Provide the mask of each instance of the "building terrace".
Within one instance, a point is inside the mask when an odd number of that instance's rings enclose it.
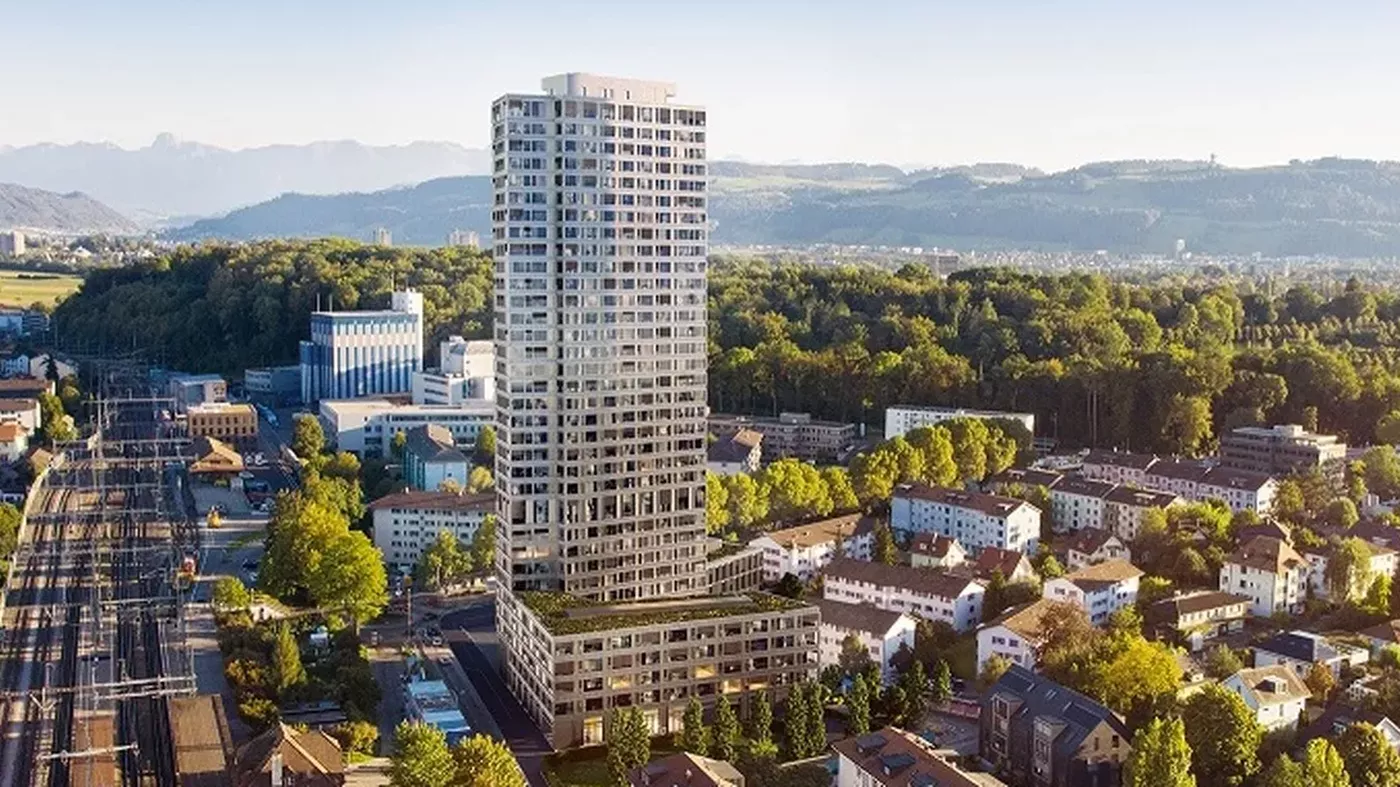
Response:
[[[520,591],[518,597],[552,635],[568,635],[654,625],[680,623],[767,612],[795,611],[810,606],[803,602],[761,592],[715,597],[711,596],[618,603],[593,602],[567,593],[543,591]]]

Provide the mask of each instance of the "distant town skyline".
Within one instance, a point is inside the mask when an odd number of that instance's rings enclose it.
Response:
[[[429,140],[487,148],[488,123],[480,108],[502,92],[536,91],[541,74],[576,71],[677,82],[685,99],[711,108],[711,157],[769,163],[847,161],[926,166],[998,161],[1057,170],[1092,161],[1129,158],[1217,158],[1227,166],[1252,166],[1328,156],[1400,160],[1400,112],[1394,109],[1388,75],[1400,72],[1400,55],[1388,40],[1400,15],[1393,3],[1347,0],[1327,5],[1249,0],[1224,4],[1193,0],[1162,6],[1075,0],[1052,5],[1020,0],[986,4],[873,0],[864,3],[718,0],[702,5],[599,0],[579,14],[572,5],[545,0],[538,10],[570,24],[532,27],[503,1],[451,4],[411,0],[389,5],[359,1],[282,4],[256,0],[235,7],[142,0],[117,5],[77,0],[58,4],[17,4],[9,10],[8,111],[0,113],[0,145],[107,141],[129,149],[147,146],[160,133],[227,148],[352,139],[379,146]]]

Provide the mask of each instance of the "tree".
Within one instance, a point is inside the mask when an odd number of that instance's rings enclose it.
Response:
[[[725,486],[728,493],[728,503],[730,522],[737,526],[747,528],[766,520],[768,516],[768,500],[761,496],[758,484],[747,474],[737,473],[725,478]]]
[[[1332,742],[1325,738],[1316,738],[1308,742],[1303,755],[1301,787],[1350,787],[1350,776],[1339,752]]]
[[[38,397],[41,424],[40,433],[47,445],[75,440],[78,436],[71,417],[66,414],[62,401],[57,395],[43,391]]]
[[[348,522],[344,514],[330,503],[315,499],[301,490],[279,493],[269,522],[265,554],[259,576],[259,584],[262,589],[279,598],[290,600],[307,592],[311,576],[317,572],[325,553],[333,541],[348,531]]]
[[[898,561],[898,551],[895,545],[892,533],[888,523],[880,522],[874,527],[872,558],[875,562],[887,565],[895,565]]]
[[[1169,706],[1181,684],[1182,668],[1171,648],[1161,643],[1147,641],[1139,633],[1127,638],[1127,645],[1105,665],[1101,667],[1102,674],[1096,681],[1097,694],[1113,709],[1127,716],[1144,709],[1150,713]]]
[[[344,613],[355,627],[378,616],[388,603],[387,578],[381,553],[362,532],[344,532],[327,547],[323,558],[308,580],[308,591],[313,601],[321,608]]]
[[[1336,747],[1349,775],[1351,787],[1393,787],[1400,784],[1400,757],[1377,728],[1367,723],[1358,723],[1350,726],[1337,738]]]
[[[766,690],[756,690],[753,694],[751,701],[751,707],[748,728],[748,736],[752,752],[757,756],[760,746],[766,750],[773,746],[772,735],[772,725],[773,715],[771,703]]]
[[[456,478],[448,477],[440,481],[437,488],[437,491],[450,494],[458,495],[462,494],[462,488]]]
[[[1368,489],[1384,499],[1394,499],[1400,492],[1400,458],[1390,446],[1378,446],[1367,450],[1360,459],[1364,467],[1364,479]]]
[[[830,466],[821,469],[821,478],[826,485],[833,507],[833,511],[843,512],[855,510],[861,506],[846,468],[838,466]]]
[[[870,731],[870,714],[871,710],[870,693],[863,675],[856,675],[850,692],[846,699],[848,715],[848,732],[853,735],[862,735]]]
[[[405,455],[407,439],[404,431],[400,430],[395,432],[392,438],[390,447],[391,455],[396,461],[402,461]]]
[[[697,755],[706,756],[708,751],[708,731],[704,724],[704,709],[697,697],[691,696],[688,702],[682,718],[682,730],[680,744],[680,748]]]
[[[348,753],[354,753],[370,756],[375,754],[375,745],[379,738],[379,730],[376,724],[366,721],[345,721],[331,729],[330,734],[341,744],[342,750]]]
[[[716,700],[714,724],[711,733],[710,756],[721,760],[732,761],[737,754],[741,731],[739,721],[733,708],[725,697],[721,696]]]
[[[1057,578],[1063,576],[1065,572],[1062,566],[1053,554],[1046,553],[1039,568],[1039,572],[1042,577],[1047,580]]]
[[[496,535],[496,517],[488,513],[483,519],[481,524],[474,533],[470,549],[473,564],[477,571],[489,572],[495,563]]]
[[[272,671],[275,683],[274,688],[279,696],[285,695],[289,690],[306,683],[306,672],[302,663],[299,646],[287,622],[279,622],[274,629],[274,639],[272,655]]]
[[[1256,783],[1257,787],[1305,787],[1303,767],[1284,752],[1276,756],[1270,764],[1261,774]]]
[[[1318,702],[1326,704],[1328,698],[1336,686],[1337,681],[1330,668],[1322,664],[1314,663],[1305,678],[1304,683]]]
[[[1381,442],[1392,446],[1400,444],[1400,410],[1391,410],[1380,419],[1376,428],[1376,438]]]
[[[476,465],[483,466],[493,465],[496,451],[497,436],[494,426],[487,425],[482,427],[475,438],[473,452],[473,460]]]
[[[491,490],[494,486],[494,475],[490,468],[479,465],[472,468],[468,476],[466,490],[467,494],[479,494]]]
[[[633,769],[644,765],[650,760],[650,732],[639,708],[634,706],[626,709],[615,708],[611,711],[606,725],[609,769],[613,771],[614,779],[626,784],[627,773]]]
[[[931,686],[930,698],[935,704],[940,705],[947,702],[952,696],[952,686],[951,671],[946,660],[939,659],[934,669]]]
[[[1382,574],[1373,579],[1362,603],[1363,610],[1368,614],[1380,617],[1387,617],[1391,606],[1392,584],[1391,576]]]
[[[1348,498],[1340,497],[1329,502],[1325,508],[1323,516],[1326,522],[1334,527],[1345,529],[1349,529],[1359,522],[1360,517],[1355,503]]]
[[[801,599],[805,590],[802,581],[793,573],[787,572],[780,579],[774,590],[774,592],[778,595],[794,599]]]
[[[460,741],[451,751],[455,777],[451,784],[466,787],[526,787],[525,777],[513,753],[505,744],[485,734],[478,733]]]
[[[316,416],[308,414],[300,414],[294,418],[291,446],[292,451],[300,458],[304,460],[311,460],[321,455],[325,449],[325,436],[320,421]]]
[[[712,534],[722,532],[730,522],[731,517],[728,507],[728,491],[722,476],[711,471],[706,471],[706,514],[707,532]]]
[[[436,590],[458,583],[470,575],[473,568],[473,556],[471,552],[462,550],[456,535],[447,530],[440,530],[435,541],[422,551],[418,565],[418,579],[429,589]]]
[[[433,726],[405,721],[399,724],[395,732],[394,749],[390,759],[389,780],[390,787],[451,787],[456,770],[452,753],[448,748],[445,733]]]
[[[1335,544],[1328,556],[1324,577],[1330,594],[1339,603],[1347,601],[1359,593],[1361,589],[1368,587],[1371,555],[1369,547],[1359,538],[1352,537],[1343,539]]]
[[[903,690],[904,698],[903,707],[899,715],[899,722],[913,729],[923,723],[923,718],[926,710],[928,682],[922,662],[915,661],[908,670],[900,677],[899,684]]]
[[[1192,758],[1192,772],[1199,785],[1241,787],[1259,768],[1257,753],[1262,739],[1262,731],[1252,713],[1240,697],[1216,684],[1208,684],[1187,699],[1181,708],[1181,717]]]
[[[847,635],[842,641],[840,653],[838,655],[838,663],[842,676],[852,676],[861,672],[872,661],[867,647],[857,634],[852,633]]]
[[[1297,480],[1292,478],[1285,478],[1279,482],[1275,494],[1273,506],[1273,513],[1276,518],[1289,523],[1298,523],[1306,510],[1306,504],[1301,487]],[[1400,480],[1400,473],[1397,473],[1397,479]]]
[[[1225,644],[1219,644],[1207,650],[1203,657],[1205,674],[1215,680],[1222,680],[1244,668],[1244,664],[1237,654]]]
[[[1008,659],[998,654],[993,654],[984,661],[978,677],[978,682],[983,688],[988,688],[995,684],[1005,672],[1009,670],[1011,663]]]
[[[1183,722],[1178,718],[1163,719],[1154,717],[1146,726],[1139,728],[1133,738],[1131,751],[1124,764],[1122,779],[1122,787],[1195,787],[1196,779],[1191,772],[1191,750],[1187,744]]]
[[[251,595],[247,588],[237,576],[225,576],[216,581],[213,588],[211,599],[212,603],[217,610],[229,611],[247,609],[251,603]]]

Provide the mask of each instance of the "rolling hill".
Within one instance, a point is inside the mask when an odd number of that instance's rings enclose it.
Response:
[[[0,183],[0,230],[13,229],[64,234],[104,234],[123,235],[136,234],[141,230],[134,222],[102,203],[82,193],[69,193],[61,194],[14,184]]]

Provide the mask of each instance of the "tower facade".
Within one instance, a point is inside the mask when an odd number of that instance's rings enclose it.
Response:
[[[592,600],[625,601],[704,592],[705,347],[706,237],[705,110],[670,103],[676,89],[663,83],[569,74],[545,79],[541,95],[506,95],[493,104],[495,309],[499,480],[502,583],[521,590],[560,590]]]
[[[495,370],[497,410],[497,622],[509,688],[557,747],[602,742],[609,709],[637,706],[654,735],[677,730],[690,697],[708,704],[722,696],[746,715],[751,697],[763,691],[779,702],[790,685],[815,674],[819,611],[810,605],[761,593],[713,595],[707,579],[705,538],[707,174],[705,110],[672,102],[674,85],[568,73],[545,79],[540,94],[507,94],[492,104]]]

